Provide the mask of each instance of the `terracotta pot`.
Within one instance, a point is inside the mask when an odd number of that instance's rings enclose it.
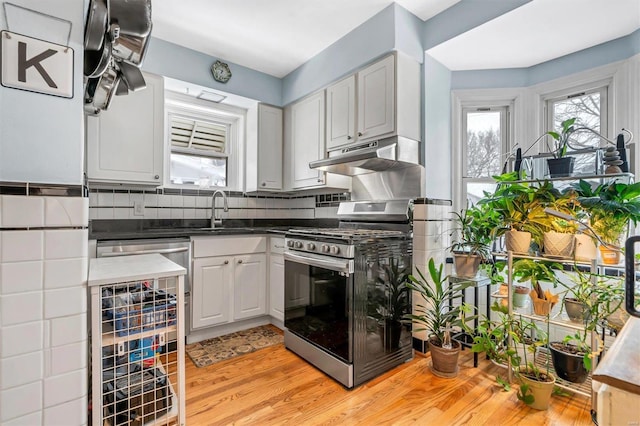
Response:
[[[518,377],[521,382],[529,386],[529,392],[533,395],[534,399],[533,403],[529,405],[532,408],[539,410],[544,410],[548,409],[551,396],[556,380],[554,376],[550,373],[548,377],[548,381],[540,381],[527,377],[526,375],[530,370],[528,367],[522,366],[518,368]]]
[[[577,234],[573,236],[575,240],[574,256],[576,260],[581,261],[591,261],[597,258],[597,247],[593,240],[590,236],[582,234]]]
[[[525,254],[528,253],[532,238],[531,233],[527,232],[520,231],[514,230],[510,230],[505,233],[505,243],[507,251],[511,251],[515,253]]]
[[[449,378],[457,376],[458,368],[458,360],[461,347],[458,341],[452,340],[453,349],[446,349],[436,345],[430,340],[429,343],[429,349],[431,356],[432,365],[431,369],[437,376]]]
[[[533,305],[533,310],[536,315],[540,315],[545,316],[549,314],[552,306],[550,302],[546,300],[540,299],[532,299]]]
[[[620,251],[610,249],[604,245],[600,245],[599,248],[602,260],[603,263],[609,265],[615,265],[619,264],[621,259],[621,255]]]
[[[588,314],[588,308],[585,304],[578,300],[573,298],[565,298],[564,302],[565,310],[568,316],[571,321],[580,323],[584,323],[585,319],[585,315]]]
[[[551,231],[545,233],[543,237],[544,251],[545,255],[569,258],[573,257],[574,243],[574,234],[562,233]]]
[[[454,253],[454,258],[456,274],[459,277],[472,278],[476,276],[479,268],[480,263],[482,259],[479,255],[470,254]]]

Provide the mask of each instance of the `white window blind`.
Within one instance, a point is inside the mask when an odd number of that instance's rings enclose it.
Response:
[[[171,148],[194,149],[216,153],[225,153],[227,141],[227,126],[218,124],[171,115]]]

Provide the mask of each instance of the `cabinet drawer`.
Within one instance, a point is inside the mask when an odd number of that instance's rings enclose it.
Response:
[[[232,255],[247,253],[253,253],[266,252],[267,243],[266,242],[267,237],[261,236],[240,236],[236,237],[193,237],[193,258]]]
[[[270,253],[273,254],[283,254],[285,246],[285,239],[282,237],[270,237]]]

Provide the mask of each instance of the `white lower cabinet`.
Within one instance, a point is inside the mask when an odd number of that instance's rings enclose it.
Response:
[[[261,316],[267,315],[267,281],[266,236],[240,236],[238,237],[194,237],[193,242],[193,276],[191,306],[192,329],[196,330]]]

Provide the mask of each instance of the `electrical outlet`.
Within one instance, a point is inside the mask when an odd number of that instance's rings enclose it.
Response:
[[[144,214],[144,205],[142,201],[135,201],[134,204],[134,215],[137,216],[143,216]]]

